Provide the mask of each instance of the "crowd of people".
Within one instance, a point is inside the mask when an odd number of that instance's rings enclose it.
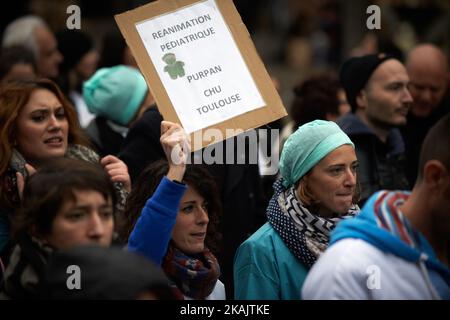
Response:
[[[3,32],[0,57],[0,299],[115,299],[244,300],[345,299],[450,299],[450,114],[448,58],[442,49],[432,44],[419,44],[407,53],[405,61],[384,52],[352,57],[343,62],[338,72],[317,75],[293,85],[295,98],[289,112],[290,118],[281,133],[279,171],[268,191],[262,180],[258,165],[249,161],[239,164],[226,161],[210,164],[194,162],[204,150],[191,153],[189,136],[179,124],[164,121],[153,96],[123,39],[115,33],[105,37],[102,52],[97,51],[89,35],[74,29],[54,34],[41,18],[27,15],[11,22]],[[82,291],[68,288],[68,265],[80,266]],[[238,145],[219,141],[226,157],[228,147]]]

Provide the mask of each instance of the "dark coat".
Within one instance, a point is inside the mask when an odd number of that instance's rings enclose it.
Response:
[[[23,236],[15,246],[10,259],[10,262],[5,272],[4,279],[1,283],[0,290],[0,300],[15,299],[13,300],[38,299],[40,290],[41,281],[43,277],[48,260],[54,250],[44,246],[36,241],[32,240],[29,236]]]
[[[149,164],[160,159],[165,159],[165,155],[160,143],[160,127],[163,119],[156,107],[148,108],[143,115],[130,129],[123,142],[121,150],[118,155],[120,159],[126,163],[132,183],[137,179],[141,171]]]
[[[112,129],[108,123],[108,119],[98,116],[91,121],[85,130],[97,152],[101,157],[108,155],[112,155],[116,156],[119,152],[124,139],[123,135]]]
[[[205,166],[215,179],[218,186],[223,208],[223,215],[220,225],[223,236],[223,242],[222,249],[218,258],[221,268],[223,281],[226,287],[227,297],[233,297],[233,262],[235,253],[240,244],[245,240],[262,225],[266,222],[265,211],[266,204],[262,201],[262,190],[260,177],[257,164],[213,164]],[[149,108],[130,130],[124,142],[122,150],[118,156],[127,164],[132,181],[135,181],[139,173],[149,164],[160,159],[165,159],[165,155],[160,143],[160,124],[163,119],[156,108]],[[226,142],[222,142],[225,156],[227,153]],[[238,145],[234,142],[234,148]],[[203,150],[195,154],[199,155]]]
[[[450,112],[450,94],[448,94],[442,101],[438,107],[427,117],[418,117],[410,112],[408,113],[406,126],[402,127],[401,131],[405,144],[405,155],[407,160],[406,165],[406,173],[410,184],[412,187],[417,179],[420,155],[423,142],[428,132],[437,121]]]
[[[350,113],[339,119],[338,124],[341,128],[349,137],[355,145],[356,155],[359,162],[358,175],[358,179],[361,189],[361,205],[374,193],[379,190],[385,189],[390,190],[409,190],[410,186],[406,178],[405,169],[404,142],[398,129],[392,129],[389,134],[386,143],[383,143],[358,117]]]

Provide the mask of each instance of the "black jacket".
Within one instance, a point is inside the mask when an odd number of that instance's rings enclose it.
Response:
[[[39,295],[41,282],[49,258],[54,250],[41,244],[33,240],[28,236],[23,236],[18,242],[14,248],[10,260],[10,262],[5,271],[5,275],[0,287],[0,300],[10,300],[39,299]]]
[[[160,127],[163,119],[156,107],[148,108],[143,115],[130,129],[123,142],[121,150],[119,153],[119,158],[126,163],[132,183],[138,178],[141,171],[149,164],[160,159],[165,159],[165,155],[160,143]]]
[[[121,134],[112,129],[109,125],[106,118],[98,116],[91,121],[85,130],[100,157],[103,157],[107,155],[112,155],[116,156],[119,152],[124,138]]]
[[[138,298],[140,294],[149,292],[161,299],[175,299],[169,286],[169,281],[160,268],[143,257],[118,247],[112,248],[90,245],[85,245],[61,251],[57,251],[50,257],[41,282],[40,293],[43,299],[74,300],[133,300]],[[73,283],[70,278],[76,276],[76,271],[72,268],[72,275],[69,266],[78,266],[80,273],[80,287],[69,289],[68,284]]]
[[[411,112],[408,113],[406,126],[402,127],[401,131],[405,144],[405,155],[407,160],[406,167],[406,174],[411,186],[413,186],[416,180],[418,174],[419,160],[423,142],[428,132],[436,122],[450,112],[450,95],[447,95],[441,102],[439,106],[427,117],[417,117]]]
[[[355,145],[356,155],[359,162],[358,179],[361,189],[361,205],[374,193],[379,190],[385,189],[390,190],[409,190],[410,187],[405,174],[404,142],[398,129],[391,129],[386,143],[383,143],[358,117],[350,113],[339,119],[338,124],[341,128],[349,137]]]

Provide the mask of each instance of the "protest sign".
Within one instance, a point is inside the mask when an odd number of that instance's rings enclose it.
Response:
[[[239,129],[246,130],[260,126],[285,116],[286,112],[269,76],[253,45],[247,30],[231,0],[160,0],[115,16],[118,25],[139,66],[156,101],[160,112],[166,120],[180,123],[188,133],[193,134],[209,128],[219,129],[223,134],[221,138],[225,139],[240,132],[226,129]],[[193,140],[193,151],[217,141],[202,140],[200,144]]]

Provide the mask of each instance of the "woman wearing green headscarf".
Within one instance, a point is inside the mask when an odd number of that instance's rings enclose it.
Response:
[[[315,120],[300,127],[286,141],[280,159],[280,177],[274,184],[274,192],[267,209],[268,222],[258,230],[240,246],[235,256],[234,269],[235,299],[300,299],[301,287],[308,271],[317,259],[327,248],[331,232],[340,220],[352,217],[360,211],[356,203],[359,197],[356,171],[358,164],[353,144],[346,134],[332,121]]]

